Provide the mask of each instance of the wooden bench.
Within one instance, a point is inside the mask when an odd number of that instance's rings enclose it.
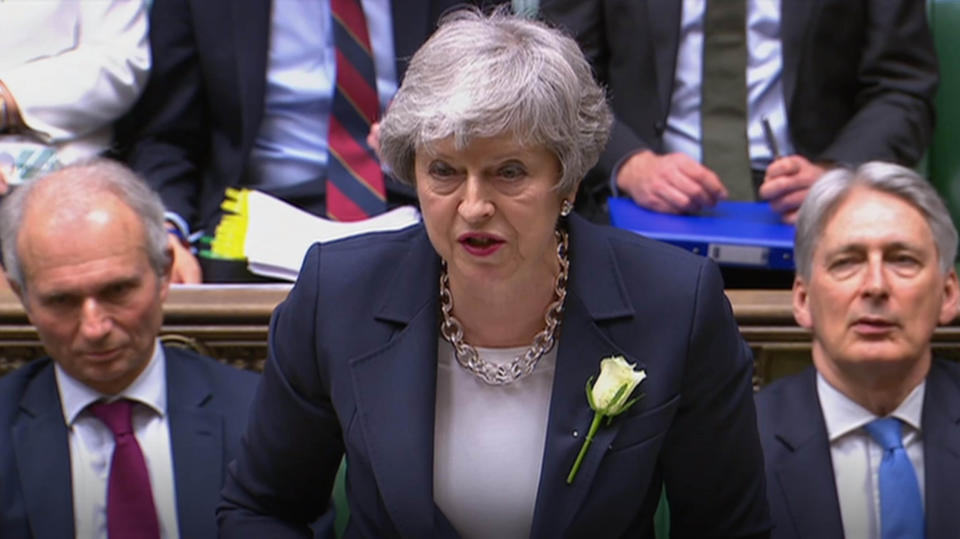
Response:
[[[173,286],[165,306],[165,318],[161,336],[165,343],[189,347],[238,367],[259,371],[267,354],[266,341],[270,316],[274,308],[288,293],[291,285],[203,285],[199,286]],[[789,291],[729,290],[728,294],[743,335],[753,350],[756,363],[755,384],[758,388],[780,376],[798,371],[809,364],[810,334],[796,325],[793,318]],[[43,355],[42,347],[19,302],[12,292],[0,289],[0,376],[30,360]],[[949,326],[938,328],[934,338],[935,354],[960,360],[960,324],[956,321]]]

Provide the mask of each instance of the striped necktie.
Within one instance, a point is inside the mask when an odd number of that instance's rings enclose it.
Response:
[[[336,55],[336,81],[328,139],[330,155],[326,185],[326,203],[328,218],[341,221],[356,221],[381,213],[386,209],[386,194],[383,174],[375,154],[365,141],[371,125],[378,118],[379,108],[373,60],[365,16],[358,0],[331,0],[331,5]]]

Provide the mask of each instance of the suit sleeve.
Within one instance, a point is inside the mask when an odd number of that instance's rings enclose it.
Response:
[[[84,0],[77,7],[79,18],[76,25],[76,46],[59,53],[40,57],[29,62],[1,71],[0,77],[13,95],[25,123],[46,140],[54,142],[76,139],[111,123],[131,107],[143,89],[150,66],[150,52],[147,41],[147,20],[146,9],[141,1],[112,0],[108,1]],[[16,24],[13,20],[3,24]]]
[[[856,70],[859,88],[852,100],[859,105],[855,113],[838,133],[831,144],[820,155],[821,159],[842,163],[857,163],[878,159],[912,165],[919,161],[931,140],[934,122],[934,99],[939,81],[938,65],[925,9],[927,3],[914,0],[869,0],[867,6],[863,48],[860,65],[847,67]]]
[[[702,267],[698,285],[680,403],[675,421],[667,435],[661,458],[671,519],[671,536],[685,538],[767,537],[770,529],[763,460],[756,424],[752,382],[753,363],[750,351],[740,334],[729,303],[723,293],[721,277],[715,264],[708,261]]]
[[[315,337],[318,299],[317,280],[321,249],[315,245],[307,255],[300,277],[288,297],[276,310],[271,320],[268,358],[251,409],[250,417],[237,458],[230,466],[217,515],[221,537],[312,537],[308,525],[326,509],[343,450],[340,426],[330,398],[329,385],[319,367]]]
[[[562,29],[575,38],[594,70],[595,76],[604,87],[609,85],[610,40],[606,26],[606,14],[601,0],[542,0],[540,10],[544,18],[552,24]],[[610,138],[600,158],[597,168],[598,175],[597,181],[605,182],[611,175],[621,160],[632,153],[651,148],[650,144],[641,137],[626,123],[615,117],[611,130]]]
[[[200,170],[207,157],[209,141],[209,127],[200,67],[199,53],[192,21],[192,8],[186,0],[154,0],[150,13],[150,44],[153,60],[151,74],[144,93],[132,111],[117,123],[116,136],[120,153],[129,166],[146,179],[147,183],[159,193],[167,210],[176,213],[192,226],[197,222],[197,198],[202,179]]]

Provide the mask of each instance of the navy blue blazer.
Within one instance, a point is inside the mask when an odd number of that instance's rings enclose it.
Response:
[[[816,388],[816,372],[812,366],[801,373],[775,382],[760,392],[756,398],[759,429],[765,457],[769,503],[775,527],[772,538],[844,538],[827,433]],[[960,364],[935,359],[927,377],[922,416],[925,478],[926,534],[927,539],[955,538],[960,531],[960,417]]]
[[[62,539],[75,536],[68,436],[51,359],[32,362],[0,379],[0,535],[4,538]],[[224,479],[226,464],[234,457],[258,377],[253,373],[227,366],[178,348],[165,347],[169,425],[180,536],[186,538],[216,537],[214,511]]]
[[[593,225],[574,215],[569,218],[571,267],[531,538],[653,536],[652,517],[664,484],[669,498],[673,537],[766,537],[769,526],[760,448],[757,438],[751,386],[752,362],[724,294],[718,270],[711,261],[624,231]],[[347,537],[454,537],[456,533],[433,501],[432,485],[438,330],[438,287],[440,262],[421,224],[398,232],[376,234],[311,247],[293,291],[272,315],[269,356],[238,459],[231,465],[218,517],[224,537],[308,537],[304,527],[326,503],[343,452],[348,462],[346,492],[351,513]],[[600,430],[572,486],[564,483],[593,415],[583,391],[587,380],[598,372],[600,358],[618,354],[647,371],[640,402]]]
[[[252,148],[260,128],[265,104],[272,0],[153,0],[150,15],[150,41],[153,61],[149,81],[138,103],[117,125],[118,148],[124,160],[160,194],[166,208],[181,215],[195,229],[212,230],[218,221],[226,187],[246,186],[245,174]],[[434,30],[439,17],[448,9],[465,0],[391,0],[397,78],[401,80],[410,57]],[[291,189],[277,188],[271,192],[282,199],[313,203],[324,195],[325,182],[317,181]],[[389,203],[415,203],[413,190],[388,177],[386,183]]]

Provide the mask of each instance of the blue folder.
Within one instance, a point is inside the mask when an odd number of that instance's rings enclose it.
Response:
[[[712,258],[722,265],[757,267],[788,270],[794,270],[793,250],[794,227],[781,222],[778,214],[771,209],[767,202],[720,201],[716,206],[697,215],[673,215],[654,212],[640,207],[628,198],[609,198],[609,209],[612,225],[639,233],[646,236],[678,246],[698,254]]]

